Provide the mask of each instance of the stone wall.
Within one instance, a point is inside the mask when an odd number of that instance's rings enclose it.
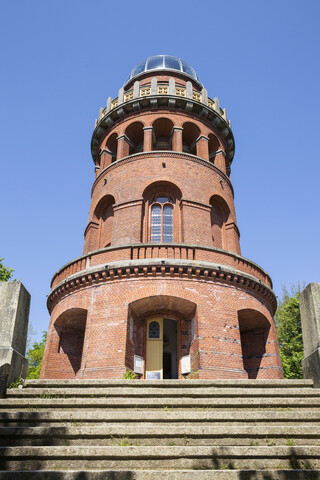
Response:
[[[320,387],[320,283],[311,283],[300,293],[300,307],[305,358],[303,359],[302,363],[304,378],[313,379],[315,386]]]
[[[6,385],[15,380],[20,376],[25,378],[27,370],[28,363],[25,357],[30,303],[30,295],[21,282],[0,282],[0,377],[6,378]]]

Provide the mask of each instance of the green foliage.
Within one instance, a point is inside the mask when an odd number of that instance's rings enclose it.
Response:
[[[5,267],[2,262],[5,259],[1,258],[0,259],[0,281],[1,281],[5,282],[10,280],[14,271],[13,269]]]
[[[12,381],[8,387],[10,389],[12,389],[19,388],[19,387],[24,385],[24,380],[21,376],[18,378],[13,382]]]
[[[123,374],[123,378],[126,379],[135,379],[139,376],[138,375],[130,370],[125,370],[127,371]]]
[[[40,375],[41,367],[44,351],[47,334],[47,332],[43,332],[42,339],[40,342],[35,341],[32,346],[32,347],[28,349],[26,357],[27,357],[28,361],[27,379],[37,379]]]
[[[301,322],[299,304],[300,285],[292,288],[291,296],[286,289],[283,289],[283,295],[279,303],[277,311],[275,315],[275,321],[283,369],[285,378],[290,379],[295,379],[303,378],[302,364],[301,363],[304,356],[303,351],[303,343]]]

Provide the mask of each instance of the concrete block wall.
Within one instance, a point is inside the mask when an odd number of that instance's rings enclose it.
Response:
[[[30,303],[30,295],[21,282],[0,282],[0,376],[6,379],[6,383],[8,384],[15,380],[20,376],[25,378],[28,364],[25,357],[26,349]]]

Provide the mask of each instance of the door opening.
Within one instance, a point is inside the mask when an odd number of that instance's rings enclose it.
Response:
[[[161,317],[152,317],[147,322],[146,360],[146,379],[178,379],[178,364],[177,341],[177,321]]]
[[[163,321],[163,379],[178,379],[177,353],[177,321],[170,319],[164,318]]]

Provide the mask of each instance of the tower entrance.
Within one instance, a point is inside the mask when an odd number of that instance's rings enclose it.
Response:
[[[175,320],[161,317],[154,317],[147,320],[146,359],[146,379],[177,379],[178,377],[177,335],[177,321]]]

